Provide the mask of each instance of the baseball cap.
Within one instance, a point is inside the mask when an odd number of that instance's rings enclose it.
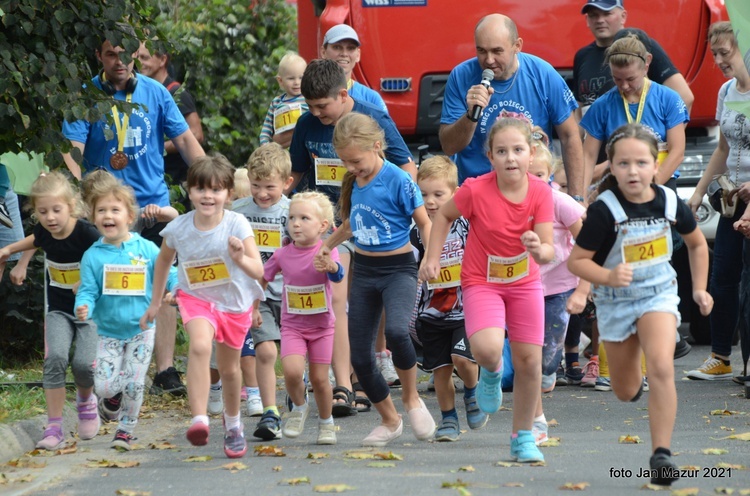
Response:
[[[588,0],[586,4],[585,4],[580,12],[584,15],[589,7],[593,7],[603,11],[607,11],[607,12],[619,7],[624,9],[623,0]]]
[[[355,41],[358,46],[360,45],[360,41],[356,32],[353,28],[345,24],[339,24],[329,29],[326,33],[324,39],[324,43],[325,45],[348,39]]]

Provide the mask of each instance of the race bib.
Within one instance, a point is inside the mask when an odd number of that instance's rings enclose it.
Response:
[[[667,148],[667,143],[660,142],[659,144],[658,142],[658,153],[657,158],[659,165],[663,164],[664,162],[667,158],[669,154],[669,152]]]
[[[260,252],[272,253],[277,249],[281,248],[283,235],[283,226],[279,224],[271,224],[251,223],[255,238],[256,244]]]
[[[310,286],[293,286],[285,285],[287,304],[287,309],[288,313],[293,314],[310,315],[324,313],[328,312],[325,284]]]
[[[288,103],[290,104],[285,104],[274,111],[274,133],[281,133],[294,128],[302,112],[302,103]]]
[[[528,251],[517,256],[508,258],[488,255],[487,282],[506,284],[514,282],[527,276],[529,272],[529,268]]]
[[[343,177],[346,172],[346,168],[342,164],[341,159],[325,158],[314,158],[316,185],[325,185],[341,187]]]
[[[671,239],[671,233],[668,228],[661,232],[631,239],[624,239],[621,250],[624,262],[629,264],[634,268],[639,268],[646,267],[669,261],[671,257],[671,251],[669,245],[669,239]]]
[[[72,289],[76,283],[80,281],[80,262],[68,263],[58,263],[47,260],[47,266],[50,284],[50,286],[66,289]]]
[[[442,260],[440,264],[440,269],[438,277],[435,279],[428,281],[427,285],[429,290],[457,287],[461,285],[461,275],[462,257],[453,257],[453,258]]]
[[[105,264],[103,276],[103,294],[108,295],[131,296],[144,296],[146,293],[146,276],[147,266],[143,265],[133,265]]]
[[[227,284],[231,281],[227,267],[223,259],[218,257],[206,259],[183,262],[182,267],[188,282],[188,287],[192,290],[201,288],[212,287]]]

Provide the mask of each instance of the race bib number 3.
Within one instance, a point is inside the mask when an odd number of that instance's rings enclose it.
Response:
[[[325,185],[341,187],[343,177],[346,172],[346,168],[342,164],[341,159],[335,159],[315,158],[315,169],[316,185]]]
[[[461,258],[456,257],[444,260],[442,260],[439,274],[437,278],[432,280],[428,281],[428,289],[430,290],[457,287],[461,285]]]
[[[294,128],[301,114],[301,103],[290,103],[282,106],[274,112],[274,133],[281,133]]]
[[[514,282],[527,276],[529,272],[529,267],[528,252],[525,252],[515,257],[506,258],[489,255],[488,259],[487,282],[506,284]]]
[[[191,290],[228,284],[230,281],[228,270],[223,260],[219,257],[207,259],[183,262],[182,266],[188,282],[188,286]]]
[[[671,258],[671,249],[668,238],[671,234],[668,229],[665,231],[651,235],[630,239],[624,240],[622,246],[622,255],[624,262],[630,264],[633,268],[646,267],[667,261]]]
[[[277,249],[281,248],[283,227],[281,225],[271,224],[267,224],[251,223],[255,238],[256,244],[260,252],[272,253]]]
[[[287,301],[287,309],[288,313],[293,314],[310,315],[324,313],[328,312],[327,301],[325,289],[325,285],[305,286],[306,287],[296,286],[289,286],[285,286]]]
[[[146,273],[147,267],[144,265],[121,265],[105,264],[104,269],[103,294],[108,295],[131,296],[142,296],[146,294]]]
[[[47,266],[50,284],[50,286],[66,289],[72,289],[76,283],[80,282],[80,263],[58,263],[47,260]]]

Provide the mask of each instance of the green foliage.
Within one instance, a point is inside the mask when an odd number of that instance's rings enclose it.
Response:
[[[178,77],[185,73],[184,83],[196,101],[206,137],[206,148],[225,154],[235,166],[244,164],[252,151],[258,146],[258,136],[270,102],[280,91],[275,79],[279,60],[289,50],[296,50],[296,9],[282,0],[260,0],[253,2],[236,2],[225,0],[198,2],[187,0],[172,0],[168,2],[157,2],[162,12],[155,20],[165,38],[174,45],[173,62],[178,68]]]
[[[139,44],[138,39],[144,37],[144,31],[157,32],[147,21],[151,7],[148,0],[110,0],[103,2],[88,0],[0,0],[0,153],[26,151],[32,151],[45,154],[48,165],[55,166],[62,164],[61,151],[70,151],[70,144],[61,133],[62,120],[86,119],[93,122],[108,114],[113,100],[92,85],[84,86],[93,76],[90,60],[105,39],[126,48],[123,58],[128,60]],[[127,18],[135,33],[126,34],[121,23]]]

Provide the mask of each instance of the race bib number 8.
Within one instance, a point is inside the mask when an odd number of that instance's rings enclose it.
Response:
[[[223,260],[219,257],[185,262],[182,264],[183,270],[188,281],[188,286],[191,290],[228,284],[230,281],[228,270]]]
[[[343,177],[346,172],[346,168],[342,164],[340,159],[315,158],[315,169],[316,185],[325,185],[341,187]]]
[[[630,239],[624,240],[622,246],[622,255],[624,262],[629,264],[634,268],[646,267],[667,261],[671,258],[671,249],[668,238],[671,234],[668,229],[665,231],[651,235]]]
[[[285,286],[287,301],[287,309],[288,313],[293,314],[310,315],[324,313],[328,312],[327,301],[325,289],[325,285],[303,286],[290,286]]]
[[[428,290],[457,287],[461,285],[461,270],[462,258],[456,257],[440,261],[441,266],[438,278],[428,281]]]
[[[76,262],[72,263],[58,263],[47,260],[47,267],[49,276],[50,286],[66,289],[72,289],[76,283],[80,282],[80,263]]]
[[[276,224],[267,224],[251,223],[255,238],[256,244],[260,252],[272,253],[281,247],[283,226]]]
[[[104,269],[103,294],[108,295],[131,296],[142,296],[146,294],[146,273],[147,267],[144,265],[123,265],[105,264]]]
[[[489,255],[488,259],[487,282],[506,284],[514,282],[527,276],[529,272],[528,252],[525,252],[515,257],[506,258]]]

